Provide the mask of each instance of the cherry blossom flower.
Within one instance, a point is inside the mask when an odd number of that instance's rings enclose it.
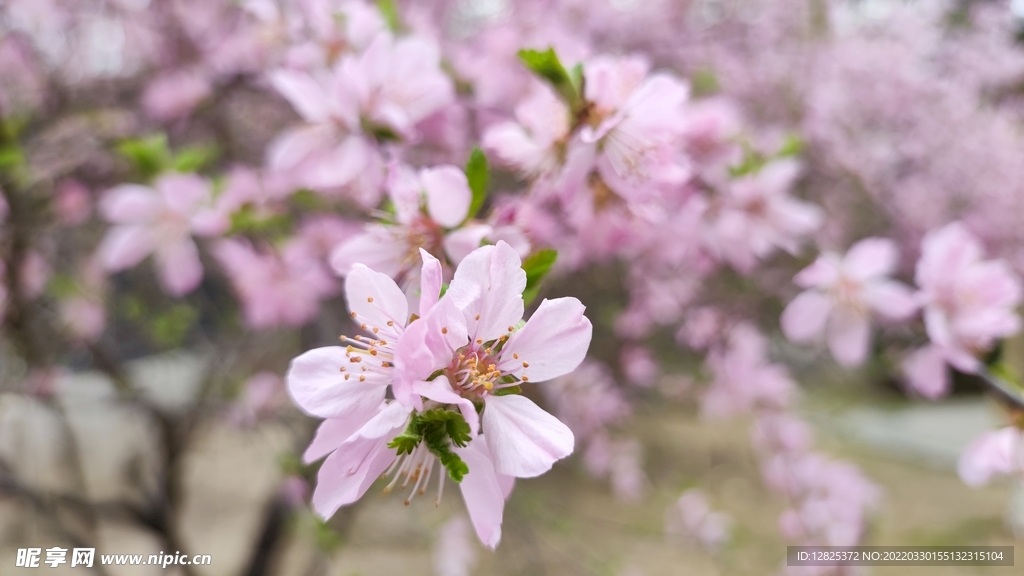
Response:
[[[760,259],[765,258],[778,248],[792,254],[797,252],[800,240],[820,226],[823,219],[822,211],[814,205],[792,198],[788,193],[800,171],[800,164],[789,158],[770,162],[756,172],[729,182],[724,191],[721,210],[713,226],[716,247],[725,259],[740,272],[749,273]]]
[[[210,81],[201,70],[181,70],[166,73],[156,78],[147,85],[143,93],[141,103],[143,110],[152,117],[161,121],[169,121],[189,114],[198,104],[212,93],[212,87]]]
[[[585,144],[598,144],[597,169],[605,183],[627,201],[641,201],[649,198],[656,184],[680,184],[690,177],[689,166],[681,162],[674,147],[686,127],[683,106],[689,98],[689,89],[684,83],[667,74],[650,74],[648,61],[640,57],[613,58],[600,55],[585,62],[583,68],[585,97],[589,106],[587,124],[581,129],[580,138]]]
[[[717,551],[728,540],[732,521],[728,515],[722,512],[713,511],[705,493],[698,489],[691,489],[684,492],[666,512],[665,530],[667,534],[692,539],[708,550]]]
[[[537,476],[549,470],[554,462],[571,454],[574,442],[572,430],[524,396],[514,393],[519,384],[545,381],[569,373],[581,363],[589,346],[592,328],[581,303],[575,298],[544,299],[530,319],[518,329],[524,310],[522,295],[527,283],[519,255],[506,243],[478,248],[461,262],[444,298],[411,325],[397,345],[395,397],[401,400],[412,397],[416,389],[428,384],[442,391],[462,409],[472,412],[473,401],[484,403],[482,422],[497,473],[524,478]]]
[[[998,339],[1010,336],[1020,330],[1021,321],[1014,309],[1022,302],[1022,288],[1018,278],[1002,260],[983,260],[983,251],[979,242],[958,222],[927,234],[922,242],[922,254],[916,268],[916,280],[921,290],[917,296],[924,308],[925,325],[931,344],[908,356],[903,365],[911,388],[933,399],[950,388],[949,376],[944,366],[946,362],[962,372],[975,373],[981,368],[979,357],[991,349]]]
[[[484,133],[482,141],[485,148],[495,154],[502,162],[519,170],[524,176],[537,177],[552,175],[561,166],[570,131],[570,112],[568,106],[546,85],[537,81],[531,84],[531,90],[527,97],[517,105],[514,111],[515,121],[507,121],[493,125]]]
[[[870,314],[876,314],[891,320],[903,320],[915,313],[917,306],[908,287],[889,278],[897,266],[897,248],[892,241],[879,238],[868,238],[853,245],[844,257],[831,253],[823,254],[810,266],[801,271],[794,280],[797,285],[807,289],[790,302],[782,314],[781,323],[784,334],[793,342],[807,342],[818,338],[826,331],[829,348],[833,356],[841,365],[854,366],[863,363],[868,354],[870,342]]]
[[[278,251],[258,252],[246,241],[230,239],[217,242],[211,251],[229,277],[242,304],[246,323],[253,328],[264,328],[281,325],[300,326],[313,318],[319,309],[320,301],[336,292],[336,283],[311,247],[299,237],[289,242]]]
[[[764,336],[749,324],[741,323],[730,330],[725,350],[715,349],[708,354],[706,363],[713,376],[710,387],[702,400],[702,411],[709,416],[728,416],[744,413],[754,408],[778,408],[786,406],[792,399],[796,386],[784,365],[769,363],[767,356],[767,342]]]
[[[469,215],[472,195],[465,172],[455,166],[445,165],[415,171],[405,166],[392,163],[387,181],[387,193],[395,208],[394,222],[369,224],[362,233],[355,235],[336,247],[331,256],[332,267],[338,275],[344,276],[354,263],[361,262],[400,281],[407,286],[416,284],[415,272],[421,248],[456,265],[485,240],[509,242],[522,257],[529,253],[530,243],[516,226],[472,222],[460,227]]]
[[[109,230],[98,248],[98,257],[107,271],[116,272],[135,266],[150,254],[154,254],[159,279],[164,290],[172,296],[181,296],[195,289],[204,275],[198,249],[192,238],[193,234],[203,236],[215,235],[227,228],[227,221],[212,214],[210,184],[198,176],[186,174],[168,174],[158,178],[152,187],[133,184],[120,185],[108,191],[100,201],[99,209],[104,218],[115,225]]]
[[[470,576],[478,558],[478,554],[469,534],[470,526],[465,517],[461,516],[456,516],[441,526],[438,531],[432,554],[434,572],[435,576]]]
[[[964,483],[972,487],[979,487],[989,483],[994,477],[1024,473],[1024,432],[1012,425],[996,431],[985,432],[970,443],[961,454],[958,464],[958,474]]]

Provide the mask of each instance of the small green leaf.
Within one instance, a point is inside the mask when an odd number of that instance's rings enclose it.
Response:
[[[783,143],[780,147],[777,153],[777,157],[794,157],[802,154],[804,147],[804,142],[798,135],[792,134],[788,134]]]
[[[534,73],[551,84],[571,108],[575,111],[582,107],[582,97],[579,89],[559,59],[553,48],[549,47],[546,51],[542,51],[531,49],[523,49],[518,52],[518,56],[525,66]],[[582,85],[582,73],[581,71],[578,84]]]
[[[690,79],[691,89],[694,96],[698,98],[714,95],[720,91],[720,84],[717,77],[714,72],[708,69],[697,69],[692,75]]]
[[[231,214],[231,227],[227,235],[251,234],[256,233],[277,237],[285,235],[291,227],[291,222],[288,216],[283,214],[272,215],[268,217],[261,217],[257,215],[255,209],[249,204]]]
[[[188,332],[198,319],[198,313],[196,309],[186,304],[179,304],[155,316],[152,320],[149,331],[154,342],[161,346],[170,348],[180,346]]]
[[[487,158],[481,149],[475,148],[472,152],[466,166],[465,170],[469,186],[472,193],[472,199],[467,218],[471,218],[475,216],[483,206],[487,196],[487,188],[489,180],[489,168]]]
[[[496,396],[502,396],[518,394],[522,394],[522,388],[517,385],[515,386],[505,387],[494,390],[493,395]]]
[[[400,29],[401,23],[397,6],[393,0],[377,0],[377,6],[386,24],[391,31],[397,31]]]
[[[168,169],[172,164],[172,156],[169,149],[166,135],[162,133],[126,140],[117,145],[117,152],[132,162],[136,170],[147,180]]]
[[[219,155],[219,151],[216,145],[212,144],[200,145],[185,147],[174,157],[173,166],[174,170],[185,173],[194,172],[198,171],[209,166],[215,162]]]
[[[65,299],[74,296],[79,293],[79,288],[75,278],[67,274],[57,273],[52,276],[47,285],[47,292],[53,297],[57,299]]]
[[[527,285],[523,295],[524,301],[528,304],[534,300],[538,294],[541,283],[557,260],[558,251],[551,249],[543,249],[528,256],[523,263],[523,268],[526,273],[527,279]]]

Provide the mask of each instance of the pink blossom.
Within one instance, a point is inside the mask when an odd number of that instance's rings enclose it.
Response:
[[[394,223],[368,224],[363,232],[355,235],[336,247],[331,256],[331,264],[337,274],[343,277],[355,262],[364,263],[407,284],[415,284],[414,274],[421,248],[438,256],[446,255],[452,263],[457,264],[485,240],[497,241],[506,240],[522,255],[529,253],[530,244],[516,226],[497,226],[480,222],[462,224],[468,218],[472,195],[465,172],[455,166],[445,165],[414,171],[406,166],[391,164],[387,181],[387,193],[395,208]]]
[[[829,348],[834,358],[844,366],[855,366],[863,363],[868,354],[870,342],[870,313],[892,320],[904,320],[918,309],[909,288],[889,278],[897,266],[897,249],[893,241],[877,238],[868,238],[853,245],[844,257],[831,253],[823,254],[810,266],[801,271],[794,280],[797,285],[807,289],[790,302],[782,314],[781,323],[783,331],[791,341],[806,342],[819,338],[826,331]]]
[[[730,330],[727,345],[724,350],[715,350],[708,354],[706,362],[713,376],[710,387],[702,400],[702,411],[709,416],[727,416],[746,412],[754,408],[778,408],[786,406],[792,399],[796,387],[784,365],[769,363],[767,356],[767,341],[756,329],[748,324],[740,324]]]
[[[1020,330],[1021,320],[1014,310],[1022,301],[1022,291],[1019,279],[1003,261],[984,260],[981,244],[959,223],[954,223],[930,233],[922,240],[922,254],[916,268],[916,280],[921,290],[918,296],[923,305],[926,328],[931,341],[942,349],[947,361],[961,371],[974,372],[979,368],[978,356],[990,350],[997,339],[1008,337]]]
[[[770,162],[755,173],[741,177],[728,183],[721,198],[722,206],[714,225],[715,245],[726,261],[740,272],[747,273],[753,269],[759,259],[763,259],[779,248],[792,254],[798,251],[800,240],[820,227],[823,217],[821,210],[812,204],[795,199],[788,194],[800,171],[800,165],[790,158]]]
[[[502,162],[517,169],[526,177],[540,177],[554,174],[562,163],[564,150],[569,138],[570,124],[570,112],[566,104],[548,86],[537,82],[531,83],[531,90],[527,97],[514,109],[515,121],[506,121],[492,126],[484,133],[482,141],[485,148],[496,155]]]
[[[525,309],[521,295],[527,284],[519,255],[504,241],[496,245],[480,247],[461,262],[444,298],[411,325],[397,345],[395,397],[401,400],[412,396],[415,389],[428,384],[444,387],[452,400],[472,398],[484,403],[482,423],[498,473],[519,477],[532,477],[545,473],[554,462],[571,454],[575,440],[570,428],[520,394],[499,394],[523,383],[549,380],[570,373],[584,359],[593,330],[581,303],[574,297],[543,301],[528,322],[518,328]],[[428,381],[439,369],[443,374]]]
[[[655,384],[661,372],[659,364],[647,347],[636,345],[630,345],[623,348],[620,352],[620,362],[624,373],[631,383],[643,387],[649,387]]]
[[[319,310],[321,299],[336,293],[336,284],[312,248],[299,238],[288,243],[279,250],[263,252],[256,251],[243,240],[221,240],[213,246],[212,252],[230,278],[242,304],[246,323],[255,328],[265,328],[281,325],[299,326],[311,320]]]
[[[432,554],[433,569],[436,576],[470,576],[478,558],[478,554],[469,534],[470,526],[465,517],[461,516],[456,516],[441,526],[438,531]]]
[[[674,147],[685,129],[683,107],[689,96],[688,86],[668,74],[649,74],[649,64],[641,57],[614,58],[601,56],[584,62],[585,96],[589,106],[589,124],[581,129],[580,138],[583,143],[599,143],[597,167],[602,179],[618,194],[628,201],[641,201],[650,198],[657,184],[679,185],[691,176],[689,166],[682,162]]]
[[[141,103],[143,110],[152,117],[161,121],[168,121],[188,115],[200,102],[208,97],[212,91],[212,87],[204,72],[197,70],[181,70],[162,74],[151,81],[144,90]]]
[[[98,256],[102,264],[108,271],[115,272],[135,266],[150,254],[155,256],[159,279],[164,290],[172,296],[181,296],[195,289],[201,281],[203,273],[197,246],[192,238],[193,233],[200,236],[216,234],[226,228],[227,222],[210,216],[211,189],[206,181],[195,175],[169,174],[158,178],[153,187],[131,184],[120,185],[108,191],[101,200],[99,206],[102,216],[114,225],[107,233],[98,249]]]
[[[85,222],[91,214],[92,208],[92,200],[90,192],[81,182],[72,179],[61,182],[55,191],[54,208],[60,220],[65,224],[71,226],[79,225]]]
[[[590,361],[584,361],[571,373],[552,380],[542,388],[545,397],[551,405],[556,416],[570,428],[578,442],[588,442],[609,427],[621,423],[631,412],[628,402],[605,365]]]
[[[264,371],[251,376],[243,385],[241,394],[232,407],[229,416],[231,420],[240,425],[252,425],[261,419],[271,415],[281,407],[286,398],[286,393],[283,380],[279,375]]]
[[[1012,426],[984,433],[971,442],[964,450],[958,462],[958,472],[962,481],[969,486],[976,487],[988,484],[994,477],[1024,473],[1024,437],[1021,430]]]
[[[672,506],[666,511],[665,529],[667,534],[693,539],[702,546],[712,551],[717,551],[728,540],[732,521],[730,517],[725,513],[713,511],[705,493],[698,489],[691,489],[684,492]]]

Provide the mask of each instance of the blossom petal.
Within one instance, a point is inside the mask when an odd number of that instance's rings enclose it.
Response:
[[[931,399],[936,399],[948,393],[951,388],[950,376],[946,366],[946,360],[941,347],[930,345],[916,351],[902,361],[901,367],[910,388],[925,397]]]
[[[358,382],[357,378],[346,378],[340,369],[349,363],[343,347],[324,347],[311,350],[299,356],[292,361],[286,377],[288,390],[295,403],[306,413],[323,418],[349,418],[358,419],[374,413],[379,407],[385,396],[386,386]]]
[[[551,300],[545,299],[527,323],[510,337],[502,351],[503,362],[514,362],[515,366],[502,370],[533,382],[545,381],[569,373],[579,365],[586,355],[592,336],[592,325],[584,315],[585,307],[578,299],[569,297]]]
[[[408,300],[402,291],[390,276],[373,270],[362,264],[355,264],[346,276],[345,292],[350,312],[357,323],[366,326],[365,330],[373,330],[375,334],[386,335],[396,342],[409,318]]]
[[[275,89],[286,99],[306,121],[316,123],[328,120],[330,110],[326,94],[321,85],[307,73],[293,70],[277,70],[270,73],[270,80]]]
[[[156,217],[164,205],[159,194],[151,188],[144,186],[132,184],[126,184],[112,188],[103,195],[99,203],[99,211],[108,222],[119,224],[129,224],[149,221]]]
[[[402,261],[406,250],[402,244],[386,226],[372,225],[367,227],[365,232],[355,235],[337,246],[332,250],[329,261],[331,267],[337,275],[342,277],[346,276],[355,264],[360,263],[374,270],[385,274],[393,278],[399,275],[403,269]]]
[[[446,165],[422,170],[419,176],[427,201],[427,210],[433,220],[447,228],[453,228],[466,219],[472,199],[472,195],[466,175],[462,170],[454,166]]]
[[[155,252],[155,257],[158,267],[158,274],[162,285],[169,295],[179,297],[192,291],[199,285],[203,276],[203,269],[196,243],[187,237],[182,240],[158,247]]]
[[[993,477],[1012,473],[1016,467],[1015,459],[1021,446],[1021,431],[1011,426],[999,430],[984,433],[970,443],[961,455],[958,462],[958,473],[962,481],[969,486],[977,487],[987,484]]]
[[[309,464],[316,461],[337,449],[342,444],[349,439],[373,417],[372,411],[357,415],[357,417],[340,419],[334,418],[325,419],[318,428],[312,441],[303,454],[303,462]],[[380,410],[384,408],[382,403]]]
[[[794,298],[785,308],[780,319],[782,331],[789,340],[799,343],[808,342],[821,335],[823,331],[832,307],[831,299],[824,293],[814,290],[809,290],[803,292]]]
[[[850,278],[861,281],[878,277],[891,275],[895,270],[898,263],[898,250],[895,243],[891,240],[883,238],[867,238],[858,242],[851,247],[842,260],[843,273]]]
[[[413,389],[415,393],[425,398],[444,404],[452,404],[457,406],[470,427],[472,436],[476,436],[479,430],[479,416],[472,401],[455,393],[447,377],[442,375],[431,381],[423,381],[416,383]]]
[[[440,296],[443,279],[442,274],[442,269],[439,260],[430,254],[425,249],[420,248],[420,254],[423,261],[420,278],[420,288],[419,311],[420,317],[425,316],[438,301]]]
[[[470,517],[478,537],[483,544],[493,550],[500,543],[505,497],[502,486],[495,471],[485,435],[478,436],[464,448],[456,448],[455,451],[470,469],[459,485]]]
[[[508,332],[508,328],[515,325],[522,319],[524,308],[522,293],[526,286],[526,275],[522,268],[520,256],[506,242],[500,242],[496,245],[478,248],[461,262],[455,273],[446,296],[454,301],[465,313],[470,336],[485,341],[493,340]]]
[[[917,311],[918,305],[910,288],[898,282],[887,280],[870,284],[865,287],[863,294],[864,301],[876,312],[882,316],[892,320],[901,320],[909,318]]]
[[[862,364],[867,357],[870,343],[870,324],[866,316],[858,311],[843,306],[839,306],[834,309],[828,328],[828,342],[830,351],[837,362],[844,366],[850,367]]]
[[[378,438],[359,438],[346,442],[327,458],[322,465],[318,474],[317,484],[312,499],[312,507],[324,518],[330,518],[340,507],[354,502],[363,496],[369,488],[394,461],[396,457],[394,450],[388,448],[387,443],[400,431],[396,429],[390,437]]]
[[[457,265],[471,253],[480,247],[486,237],[493,231],[493,227],[487,224],[479,223],[470,223],[446,234],[443,241],[445,252],[449,259]]]
[[[571,454],[574,447],[574,435],[566,425],[522,395],[501,396],[487,396],[483,417],[483,428],[491,450],[497,472],[521,478],[535,477],[547,472],[556,461]]]
[[[114,273],[134,266],[147,257],[155,248],[156,242],[151,229],[145,226],[127,225],[123,225],[110,228],[98,247],[98,258],[104,268]]]

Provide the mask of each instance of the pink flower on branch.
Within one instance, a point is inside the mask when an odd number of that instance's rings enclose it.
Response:
[[[172,296],[183,296],[196,288],[202,279],[203,270],[197,245],[191,236],[211,236],[222,232],[228,227],[228,221],[212,212],[212,189],[207,181],[193,174],[167,174],[158,178],[152,187],[133,184],[120,185],[108,191],[100,201],[99,209],[105,219],[115,225],[109,230],[98,248],[98,256],[103,267],[110,272],[117,272],[135,266],[152,253],[155,258],[159,280],[165,291]]]
[[[826,332],[829,349],[836,361],[845,366],[855,366],[864,362],[869,352],[871,316],[876,315],[889,320],[905,320],[916,312],[917,306],[908,287],[889,278],[897,266],[897,249],[893,241],[877,238],[868,238],[857,243],[842,257],[833,253],[823,254],[810,266],[801,271],[793,280],[800,286],[807,289],[796,297],[785,309],[781,318],[781,325],[786,337],[795,342],[808,342],[819,338]]]
[[[980,357],[992,349],[999,339],[1016,334],[1021,329],[1021,319],[1014,309],[1022,302],[1022,288],[1019,279],[1002,260],[984,260],[982,246],[960,223],[954,223],[926,235],[922,243],[922,254],[916,268],[916,281],[920,288],[917,297],[924,308],[925,327],[931,343],[904,360],[904,370],[911,388],[932,399],[947,392],[950,386],[949,375],[945,367],[947,363],[965,373],[976,373],[981,367]]]
[[[471,520],[482,542],[492,548],[498,544],[504,500],[512,488],[513,478],[539,475],[573,450],[573,435],[566,426],[518,393],[520,383],[550,379],[570,372],[581,362],[589,345],[591,328],[579,301],[569,298],[543,302],[532,318],[522,325],[526,279],[518,254],[503,242],[475,250],[462,263],[443,298],[441,263],[422,249],[418,314],[411,314],[407,296],[390,277],[356,263],[346,276],[346,292],[353,319],[367,335],[342,339],[348,346],[315,349],[295,359],[288,373],[288,388],[298,406],[312,415],[326,418],[305,456],[309,462],[329,454],[321,469],[313,505],[325,517],[362,496],[379,476],[393,477],[386,489],[413,487],[409,499],[426,491],[434,467],[438,468],[438,499],[444,489],[444,469],[460,485]],[[395,400],[387,400],[389,386]]]

